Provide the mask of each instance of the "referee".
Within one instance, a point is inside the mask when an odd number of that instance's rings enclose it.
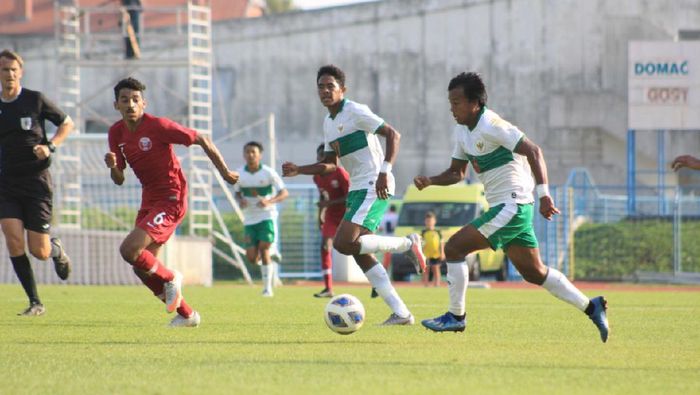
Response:
[[[45,309],[39,298],[32,268],[25,251],[25,234],[30,253],[39,260],[53,259],[57,275],[64,281],[68,278],[71,268],[70,260],[64,251],[59,238],[49,238],[52,209],[53,190],[49,168],[52,154],[74,128],[72,120],[39,92],[22,88],[20,83],[23,73],[23,60],[17,53],[4,49],[0,54],[0,83],[2,90],[0,94],[0,223],[15,272],[29,299],[29,307],[18,315],[37,316],[44,314]],[[59,127],[52,140],[48,140],[44,126],[45,119]]]

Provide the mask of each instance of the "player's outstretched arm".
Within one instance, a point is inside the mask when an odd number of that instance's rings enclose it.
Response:
[[[675,158],[671,165],[672,168],[675,172],[684,167],[690,168],[691,169],[700,170],[700,159],[697,158],[690,155],[683,155]]]
[[[450,167],[446,170],[438,175],[430,177],[421,175],[414,177],[414,185],[420,190],[421,190],[431,185],[450,185],[458,183],[465,179],[468,161],[459,160],[459,159],[452,158]]]
[[[325,174],[335,171],[337,167],[337,156],[333,153],[326,152],[324,158],[319,162],[309,165],[299,166],[291,162],[285,162],[282,166],[282,175],[285,177],[293,177],[302,174],[306,175]]]
[[[110,170],[110,176],[114,183],[118,185],[122,185],[125,179],[124,174],[122,170],[118,168],[117,163],[117,158],[115,152],[107,152],[104,159],[106,165]]]
[[[229,170],[222,156],[217,148],[207,135],[205,135],[198,133],[193,144],[199,145],[204,151],[221,175],[229,184],[235,184],[238,180],[239,176],[238,172]]]
[[[525,137],[523,137],[521,141],[517,146],[514,152],[526,157],[533,173],[536,184],[536,189],[540,204],[540,214],[548,220],[551,220],[552,216],[561,213],[554,204],[553,200],[549,194],[548,185],[548,177],[546,165],[541,148]]]

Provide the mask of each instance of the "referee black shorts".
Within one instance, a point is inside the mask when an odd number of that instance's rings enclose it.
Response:
[[[0,219],[9,218],[14,218],[22,220],[26,229],[40,233],[49,234],[51,225],[53,189],[51,177],[48,169],[33,175],[13,177],[4,177],[0,175]]]

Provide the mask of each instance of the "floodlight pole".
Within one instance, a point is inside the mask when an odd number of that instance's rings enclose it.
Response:
[[[666,204],[665,181],[665,175],[666,171],[665,166],[665,130],[657,130],[657,146],[658,154],[657,173],[658,181],[657,179],[658,197],[658,214],[662,216],[666,215]]]
[[[627,215],[633,215],[636,211],[636,163],[635,140],[635,129],[628,129],[627,134],[627,211]]]

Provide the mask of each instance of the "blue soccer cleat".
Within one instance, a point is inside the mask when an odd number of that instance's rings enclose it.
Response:
[[[466,319],[462,320],[456,319],[449,311],[443,315],[432,319],[426,319],[421,322],[423,326],[435,332],[463,332],[466,327]]]
[[[593,306],[593,311],[588,315],[591,320],[596,326],[599,330],[601,339],[604,343],[607,341],[609,333],[609,326],[606,313],[607,307],[607,302],[603,296],[599,296],[590,300],[590,302]]]

